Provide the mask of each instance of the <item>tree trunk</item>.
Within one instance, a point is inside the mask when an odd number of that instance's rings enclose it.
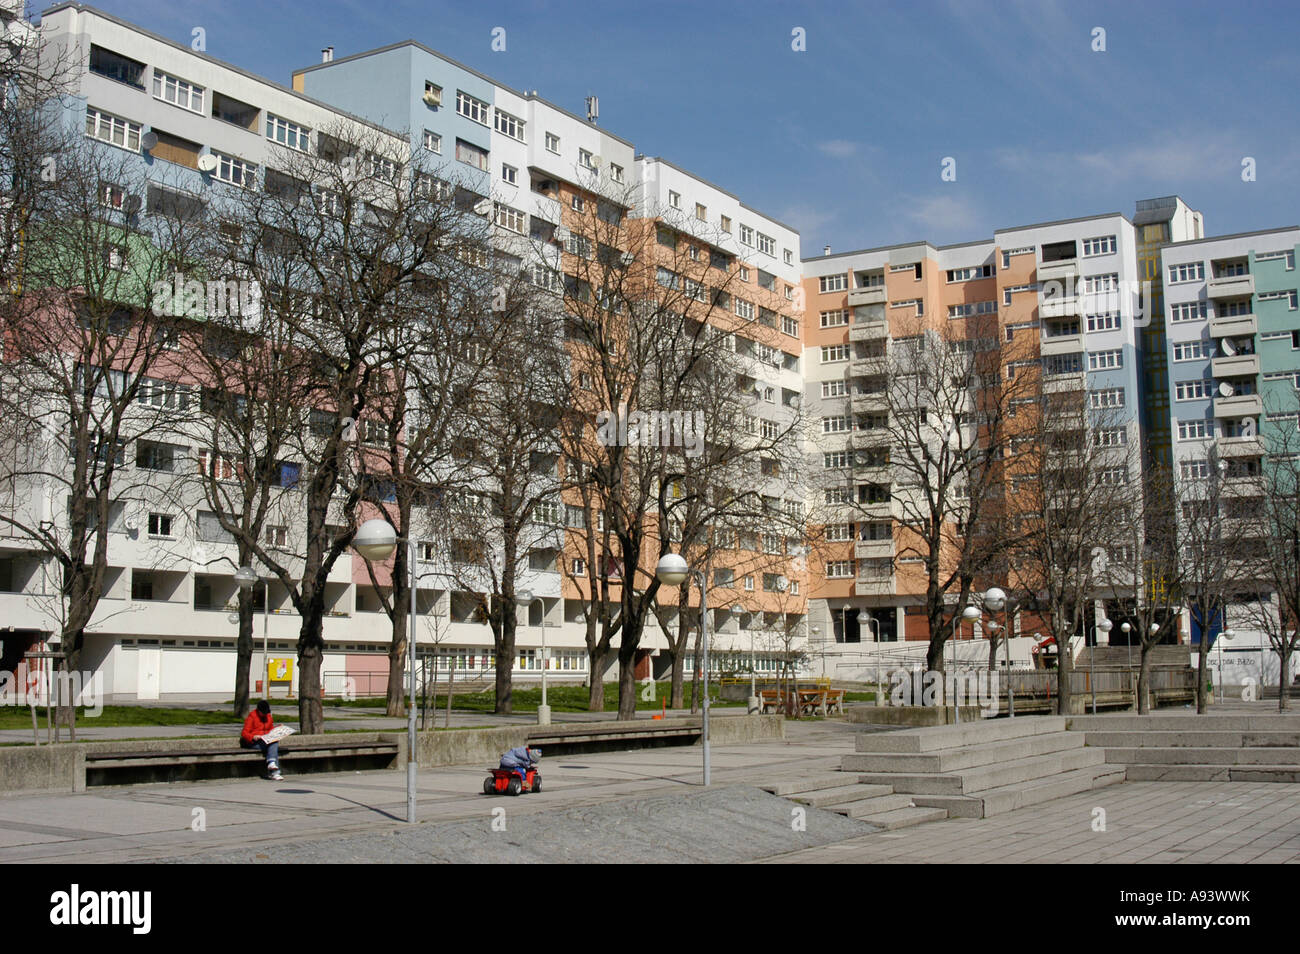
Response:
[[[1207,699],[1208,657],[1209,641],[1207,631],[1208,627],[1203,627],[1198,645],[1197,696],[1197,714],[1203,714],[1207,711],[1208,697]]]
[[[445,727],[449,729],[451,721],[452,706],[454,682],[455,664],[454,657],[449,657],[449,674],[447,700],[445,714]]]
[[[1057,706],[1057,715],[1069,715],[1071,700],[1071,675],[1073,668],[1072,644],[1068,634],[1061,634],[1065,637],[1058,636]]]
[[[604,675],[608,654],[598,649],[588,649],[589,677],[588,710],[595,712],[603,711],[605,706]]]
[[[1291,653],[1289,642],[1283,645],[1278,653],[1280,663],[1279,670],[1279,689],[1278,706],[1279,712],[1289,710],[1289,691],[1290,685],[1288,680],[1289,664]]]
[[[503,599],[496,610],[499,619],[500,635],[497,641],[495,679],[495,702],[494,713],[499,714],[510,714],[512,710],[512,684],[513,664],[516,651],[516,625],[513,600],[507,601]]]
[[[302,639],[299,645],[299,706],[300,732],[305,735],[314,735],[323,733],[323,713],[321,683],[323,657],[319,634],[314,640]]]
[[[618,720],[623,721],[635,720],[636,704],[635,661],[636,651],[635,645],[628,646],[626,623],[619,652],[619,687]]]
[[[1146,715],[1149,711],[1149,699],[1148,688],[1150,672],[1150,657],[1149,652],[1152,647],[1143,641],[1141,648],[1139,675],[1136,692],[1137,696],[1137,710],[1139,715]]]
[[[241,587],[238,592],[238,624],[237,649],[233,710],[235,716],[243,720],[249,710],[251,660],[254,652],[253,617],[253,598],[251,590],[246,590]],[[263,672],[262,679],[268,678]]]
[[[670,681],[670,707],[679,710],[684,707],[684,653],[677,652],[672,659]]]
[[[408,640],[409,627],[408,622],[408,613],[404,600],[396,600],[392,621],[392,633],[388,654],[388,679],[386,695],[386,716],[391,717],[400,717],[405,715],[405,704],[404,681],[406,660],[409,653]]]

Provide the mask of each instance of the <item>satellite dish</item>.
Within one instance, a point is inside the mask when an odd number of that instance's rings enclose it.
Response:
[[[208,173],[215,171],[218,165],[218,160],[216,156],[210,153],[200,156],[197,162],[198,169],[203,172]]]
[[[148,151],[153,149],[158,143],[158,137],[155,132],[151,131],[142,135],[140,140],[143,150]]]
[[[1223,353],[1227,356],[1234,356],[1237,352],[1237,347],[1230,338],[1225,338],[1221,340],[1220,346]]]
[[[1221,382],[1218,388],[1220,395],[1225,398],[1232,397],[1234,393],[1234,389],[1232,385],[1225,381],[1226,382]]]

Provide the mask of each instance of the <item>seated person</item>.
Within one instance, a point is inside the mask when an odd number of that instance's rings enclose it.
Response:
[[[259,738],[274,728],[269,702],[261,700],[254,711],[250,712],[244,724],[240,739],[241,748],[259,748],[266,757],[266,777],[271,780],[283,780],[278,765],[278,742],[266,743]]]
[[[542,753],[540,749],[522,746],[511,749],[501,757],[499,765],[501,769],[507,769],[520,777],[522,781],[526,781],[528,769],[536,765],[540,760]]]

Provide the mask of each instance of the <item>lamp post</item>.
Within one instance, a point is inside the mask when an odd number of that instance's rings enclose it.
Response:
[[[1096,693],[1094,671],[1094,665],[1095,655],[1098,641],[1094,636],[1094,645],[1089,657],[1089,679],[1091,691],[1092,710],[1092,714],[1096,716]],[[1113,623],[1108,618],[1104,617],[1096,623],[1096,629],[1103,633],[1108,635],[1113,627]]]
[[[1001,588],[993,587],[985,591],[983,602],[986,609],[992,614],[1004,609],[1006,602],[1006,594]],[[1007,683],[1009,717],[1014,719],[1014,695],[1011,683],[1011,679],[1009,643],[1009,629],[1004,636],[1005,654],[1005,664]],[[995,639],[998,629],[996,621],[991,621],[989,629]]]
[[[957,674],[958,670],[957,647],[957,637],[960,633],[961,620],[973,621],[979,619],[981,614],[978,608],[972,605],[967,605],[955,619],[955,631],[953,639],[952,664],[952,681],[954,693],[954,723],[960,723],[959,705],[960,701],[957,692]]]
[[[399,542],[405,542],[408,547],[410,570],[410,594],[408,652],[408,706],[407,775],[407,823],[416,823],[416,787],[418,764],[415,705],[416,691],[416,587],[417,583],[415,542],[409,538],[403,541],[387,521],[379,519],[365,521],[358,529],[352,543],[352,548],[364,559],[371,562],[385,560],[393,554]]]
[[[263,693],[263,699],[269,699],[269,673],[268,669],[269,649],[269,582],[264,582],[264,610],[263,615],[264,621],[263,648],[261,668]],[[250,592],[259,579],[255,571],[250,566],[241,566],[233,576],[240,589]]]
[[[549,725],[551,721],[551,711],[547,702],[547,671],[549,663],[546,641],[546,626],[543,612],[542,624],[541,661],[541,703],[537,712],[538,725]],[[515,602],[524,608],[527,613],[535,599],[534,595],[530,589],[524,589],[515,592]],[[528,624],[526,620],[525,629]]]
[[[703,769],[702,774],[704,787],[710,785],[709,710],[708,624],[706,583],[702,571],[690,569],[685,559],[680,554],[666,553],[659,560],[656,569],[656,577],[662,586],[679,586],[688,576],[693,576],[700,589],[701,601],[700,615],[701,623],[701,651],[703,670],[702,730]]]
[[[1215,694],[1217,702],[1222,702],[1224,697],[1224,692],[1222,662],[1222,643],[1219,643],[1218,650],[1218,669],[1217,690]],[[1230,629],[1223,629],[1220,634],[1220,638],[1225,641],[1231,641],[1235,636],[1235,632]]]
[[[1130,624],[1126,621],[1121,624],[1120,628],[1125,638],[1127,657],[1127,665],[1129,676],[1129,686],[1131,691],[1134,691],[1134,701],[1136,705],[1136,693],[1133,687],[1132,665],[1131,658],[1131,639],[1130,635],[1132,628]]]

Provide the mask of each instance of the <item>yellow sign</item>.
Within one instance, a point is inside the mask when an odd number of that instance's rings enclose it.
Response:
[[[290,657],[281,657],[268,659],[268,682],[273,683],[291,683],[293,678],[293,668],[294,660]]]

